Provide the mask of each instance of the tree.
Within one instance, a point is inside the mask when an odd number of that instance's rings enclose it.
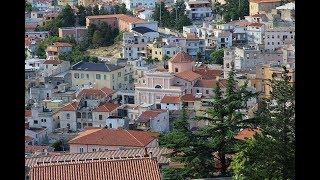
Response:
[[[36,54],[39,58],[44,59],[46,58],[46,55],[45,51],[49,44],[50,46],[53,43],[61,40],[62,39],[56,36],[49,36],[49,37],[38,43]]]
[[[103,33],[99,30],[96,30],[93,35],[92,41],[92,45],[95,47],[99,47],[103,45],[104,41],[103,37]]]
[[[29,13],[32,11],[32,4],[28,2],[26,2],[25,5],[25,11]]]
[[[100,13],[100,11],[98,5],[96,4],[93,8],[92,13],[93,11],[93,15],[99,15]]]
[[[219,49],[214,51],[210,54],[211,60],[211,62],[214,64],[218,64],[223,65],[224,50],[223,49]]]
[[[254,179],[295,179],[295,95],[294,84],[291,83],[287,70],[286,71],[285,67],[280,79],[273,78],[270,82],[272,90],[271,97],[263,101],[265,106],[257,114],[260,120],[260,133],[259,133],[237,149],[241,150],[236,155],[232,163],[232,168],[234,176],[243,178]]]
[[[198,51],[196,55],[196,60],[197,62],[201,61],[202,57],[202,55],[200,51]]]
[[[77,14],[78,24],[81,26],[85,26],[86,24],[86,10],[84,6],[80,5],[79,7],[78,5],[78,10]]]
[[[66,5],[65,7],[58,16],[57,18],[60,22],[61,20],[61,27],[68,27],[75,26],[76,19],[73,10],[70,5]]]
[[[226,4],[222,5],[217,4],[217,5],[215,8],[217,13],[222,13],[219,15],[222,15],[225,20],[225,21],[229,22],[232,18],[232,20],[236,20],[240,18],[245,18],[243,17],[249,14],[249,1],[247,0],[226,0]]]
[[[254,121],[251,119],[243,119],[243,115],[240,110],[246,109],[247,101],[251,98],[256,96],[256,94],[252,93],[247,90],[247,83],[237,89],[237,82],[235,79],[235,73],[233,68],[229,74],[227,81],[227,86],[225,96],[220,87],[220,82],[217,83],[217,87],[214,89],[215,94],[212,102],[206,111],[207,117],[204,116],[200,117],[196,117],[197,120],[203,120],[208,122],[208,125],[199,129],[199,135],[203,137],[206,141],[207,148],[211,154],[218,153],[218,157],[217,161],[221,163],[221,169],[220,171],[222,176],[228,175],[228,165],[226,155],[234,153],[237,140],[233,137],[237,135],[242,128],[250,127]]]
[[[159,141],[161,146],[167,147],[173,151],[167,156],[174,162],[182,163],[182,167],[177,168],[173,167],[164,169],[165,179],[185,179],[188,177],[194,178],[207,177],[211,177],[213,172],[213,166],[211,157],[205,147],[204,141],[198,138],[197,134],[193,134],[189,127],[188,119],[186,111],[183,106],[182,113],[178,119],[173,122],[173,130],[169,133],[165,134],[161,136]]]

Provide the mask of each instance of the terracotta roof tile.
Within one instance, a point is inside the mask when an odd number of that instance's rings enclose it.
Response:
[[[139,117],[138,116],[137,122],[147,122],[156,117],[160,114],[164,112],[166,112],[166,110],[148,110],[143,112],[142,113]]]
[[[221,70],[216,70],[205,68],[198,68],[194,70],[194,72],[201,75],[202,77],[202,79],[208,79],[206,80],[212,79],[210,80],[215,80],[217,76],[221,76],[221,75],[223,71]]]
[[[199,39],[195,34],[191,33],[187,33],[186,36],[186,40],[198,40]]]
[[[46,60],[42,63],[45,64],[47,64],[58,65],[62,63],[64,61],[58,60]]]
[[[239,132],[235,137],[235,139],[241,140],[245,140],[245,139],[253,137],[258,131],[257,129],[252,129],[249,128],[245,129]]]
[[[79,105],[79,102],[75,101],[73,102],[72,102],[64,106],[61,110],[62,111],[76,111]]]
[[[216,86],[216,82],[218,81],[214,80],[205,80],[201,79],[199,80],[195,83],[194,87],[198,87],[209,88],[215,88]]]
[[[110,103],[105,103],[101,105],[100,105],[93,110],[93,112],[111,112],[118,108],[119,106],[118,104]]]
[[[247,26],[260,27],[264,25],[260,23],[251,23]]]
[[[68,43],[62,42],[57,42],[53,43],[53,46],[58,47],[72,47],[72,45]]]
[[[175,75],[177,77],[185,80],[191,82],[201,78],[201,75],[194,72],[190,70],[191,71],[184,71],[179,73]]]
[[[32,111],[30,110],[25,110],[25,117],[31,117],[32,115]]]
[[[34,139],[30,136],[25,136],[25,142],[29,142],[33,140]]]
[[[31,153],[40,152],[44,152],[46,149],[48,152],[49,146],[33,145],[25,145],[25,153]]]
[[[83,180],[87,179],[102,180],[110,179],[117,180],[142,179],[155,180],[160,180],[160,172],[159,167],[156,160],[151,158],[140,158],[138,159],[114,160],[93,161],[85,162],[76,162],[56,164],[52,164],[35,166],[30,169],[30,179],[35,180],[72,180],[70,179]]]
[[[184,102],[194,102],[196,100],[194,95],[190,94],[186,94],[182,96],[181,95],[181,100]]]
[[[133,147],[144,147],[148,145],[149,143],[155,139],[156,138],[152,136],[147,132],[130,130],[120,129],[108,129],[103,128],[99,129],[93,129],[87,130],[83,132],[79,135],[73,139],[69,141],[69,144],[74,144],[93,145],[112,146]]]
[[[53,155],[52,153],[48,155],[39,157],[29,157],[25,158],[25,166],[32,167],[32,166],[36,166],[38,164],[45,164],[52,163],[50,164],[60,161],[60,162],[69,161],[93,161],[93,159],[99,159],[106,158],[104,159],[126,158],[132,158],[143,157],[145,153],[145,148],[133,148],[131,149],[110,150],[104,151],[89,152],[83,153],[62,153]],[[166,148],[158,147],[152,147],[150,148],[146,148],[148,153],[152,152],[152,156],[157,158],[158,164],[168,164],[170,160],[170,159],[164,156],[165,155],[172,151]]]
[[[181,103],[180,102],[180,97],[178,96],[168,96],[166,95],[162,98],[161,103],[177,104]]]
[[[180,51],[169,60],[173,63],[186,63],[193,62],[193,61],[192,57],[185,52],[184,51]]]

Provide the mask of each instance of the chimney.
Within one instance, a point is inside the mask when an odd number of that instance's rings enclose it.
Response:
[[[145,157],[149,157],[149,155],[147,151],[147,147],[146,146],[144,150],[145,150],[144,158]]]

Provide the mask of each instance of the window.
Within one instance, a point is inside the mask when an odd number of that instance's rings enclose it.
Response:
[[[102,120],[102,115],[99,115],[99,120]]]
[[[79,77],[79,73],[75,73],[74,76],[74,78],[78,79]]]
[[[104,80],[106,80],[106,75],[104,75]]]
[[[124,81],[127,81],[128,79],[128,77],[126,75],[124,78]]]
[[[157,89],[161,89],[162,88],[161,85],[156,85],[155,88]]]
[[[156,96],[157,101],[158,100],[161,99],[160,96]]]
[[[118,77],[121,77],[121,72],[119,72],[118,75]]]
[[[101,75],[100,74],[96,74],[96,79],[101,79]]]
[[[80,147],[80,153],[83,153],[83,149],[84,148]]]
[[[274,39],[274,35],[272,35],[273,40]]]
[[[82,114],[82,118],[86,118],[87,115],[84,111]]]
[[[81,113],[79,112],[76,113],[76,118],[81,118]]]
[[[178,72],[178,68],[175,68],[175,72]]]
[[[68,119],[70,119],[70,114],[68,112],[66,115],[67,120]]]
[[[88,126],[91,127],[92,125],[92,123],[88,123]]]
[[[167,107],[169,104],[170,103],[167,103]]]
[[[209,90],[206,90],[206,94],[209,94]]]
[[[266,43],[269,45],[270,45],[270,42]]]
[[[87,79],[89,79],[89,74],[86,74]]]
[[[144,39],[142,37],[141,42],[144,42]]]
[[[38,120],[34,120],[34,124],[38,124]]]
[[[267,38],[268,39],[271,37],[268,35]]]
[[[112,79],[114,79],[114,74],[112,74]]]
[[[109,123],[109,128],[112,128],[112,123]]]
[[[280,42],[278,42],[278,45],[280,45]]]
[[[293,39],[293,35],[291,35],[291,39]]]
[[[129,56],[131,56],[131,53],[129,53]]]
[[[91,119],[92,119],[92,113],[90,111],[88,114],[88,118]]]
[[[94,148],[93,147],[92,152],[95,152],[97,150]]]
[[[167,51],[166,54],[170,54],[170,51]]]
[[[274,45],[274,42],[272,42],[272,45]]]
[[[246,56],[248,60],[250,55],[248,53],[247,52]]]
[[[277,38],[280,38],[279,34],[278,36],[277,34]]]

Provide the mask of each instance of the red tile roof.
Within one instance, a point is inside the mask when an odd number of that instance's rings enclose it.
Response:
[[[218,81],[214,80],[205,80],[201,79],[199,80],[195,83],[194,87],[198,87],[209,88],[215,88],[216,86],[216,82]]]
[[[177,104],[181,103],[180,102],[180,97],[178,96],[166,96],[166,95],[162,98],[161,103]]]
[[[194,72],[190,70],[191,71],[184,71],[177,74],[175,76],[184,80],[191,82],[201,78],[202,77],[201,75]]]
[[[48,155],[47,156],[35,157],[29,157],[25,158],[25,166],[31,167],[34,166],[42,164],[46,164],[50,163],[51,164],[56,162],[73,161],[77,162],[78,161],[92,161],[95,159],[115,159],[126,158],[124,159],[131,158],[129,159],[143,157],[145,154],[145,148],[132,148],[130,149],[123,149],[111,150],[91,152],[81,153],[68,153],[52,154],[52,152]],[[170,153],[168,152],[171,152],[171,150],[166,148],[160,147],[150,147],[152,148],[147,148],[147,152],[149,153],[151,152],[153,157],[157,157],[158,164],[168,164],[171,160],[163,155]]]
[[[25,136],[25,142],[29,142],[33,140],[33,138],[29,136]]]
[[[138,117],[137,121],[140,122],[147,122],[156,117],[160,114],[164,112],[166,112],[166,110],[149,110],[142,112],[142,114]]]
[[[195,34],[191,33],[187,33],[186,36],[186,40],[198,40],[199,39]]]
[[[224,71],[220,70],[216,70],[205,68],[198,68],[194,70],[194,72],[201,75],[202,77],[202,79],[208,79],[206,80],[212,79],[210,80],[215,80],[217,76],[221,76],[221,73]]]
[[[118,104],[110,103],[105,103],[101,105],[100,105],[93,110],[93,112],[111,112],[118,108],[119,106]]]
[[[170,59],[171,62],[174,63],[186,63],[193,62],[193,61],[192,57],[183,51],[181,51],[179,52]]]
[[[58,47],[72,47],[72,45],[68,43],[62,42],[57,42],[53,43],[53,46]]]
[[[101,128],[97,129],[91,129],[81,132],[78,136],[73,139],[69,141],[69,144],[74,144],[93,145],[112,146],[133,147],[143,147],[147,146],[150,142],[154,140],[155,138],[147,132],[130,130],[120,129],[110,129]]]
[[[32,115],[32,111],[30,110],[25,110],[25,117],[31,117]]]
[[[75,101],[73,102],[72,102],[64,106],[61,110],[62,111],[76,111],[79,105],[79,102]]]
[[[48,151],[49,146],[34,145],[25,145],[25,153],[31,153],[40,152],[44,152],[46,150]]]
[[[95,95],[95,96],[100,95],[102,97],[106,97],[111,95],[115,92],[114,91],[106,87],[105,87],[101,89],[96,89],[92,88],[90,89],[86,89],[80,90],[82,91],[78,94],[77,98],[80,98],[84,96],[88,96]]]
[[[239,132],[235,137],[235,139],[241,140],[245,140],[245,139],[253,137],[258,131],[259,130],[253,129],[248,128],[246,129],[245,129]]]
[[[62,63],[64,61],[58,60],[45,60],[43,64],[47,64],[58,65]]]
[[[247,26],[260,27],[264,25],[260,23],[251,23]]]
[[[156,160],[151,158],[140,158],[138,159],[114,160],[93,161],[85,162],[77,162],[53,164],[35,166],[30,169],[30,179],[35,180],[90,180],[88,179],[95,180],[134,180],[132,179],[139,180],[145,179],[148,180],[161,180],[159,167]]]
[[[184,102],[194,102],[196,100],[194,95],[190,94],[186,94],[182,96],[181,95],[181,100]]]

